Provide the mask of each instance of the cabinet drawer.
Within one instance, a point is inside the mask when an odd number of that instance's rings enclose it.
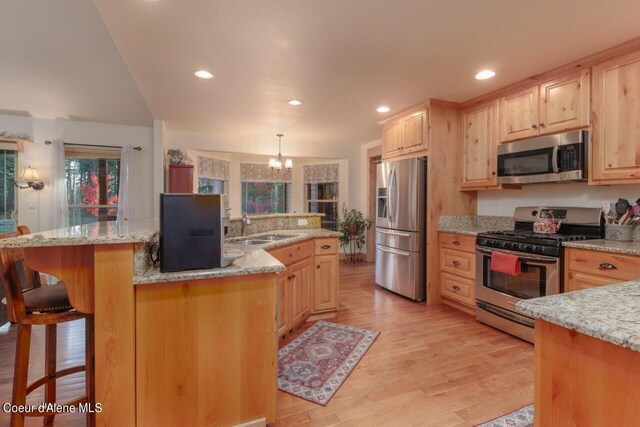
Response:
[[[577,272],[569,272],[568,277],[568,281],[565,285],[565,292],[568,292],[581,290],[618,283],[618,280],[600,276],[595,276]]]
[[[274,249],[268,252],[279,261],[287,266],[294,262],[310,257],[313,253],[313,241],[307,241],[297,244],[295,244],[280,248]]]
[[[632,280],[640,278],[640,257],[611,253],[586,250],[569,249],[568,268],[569,272],[581,272],[605,277],[621,281]]]
[[[454,233],[440,232],[439,235],[439,244],[441,248],[445,248],[452,249],[465,252],[475,253],[475,248],[476,236],[455,234]]]
[[[475,280],[475,255],[469,253],[448,249],[440,249],[440,269],[445,272]]]
[[[319,255],[332,254],[338,253],[338,238],[319,238],[314,240],[315,250],[315,255]]]
[[[441,272],[440,276],[441,294],[442,296],[453,299],[460,302],[471,306],[475,306],[474,285],[474,281],[451,275],[447,273]]]

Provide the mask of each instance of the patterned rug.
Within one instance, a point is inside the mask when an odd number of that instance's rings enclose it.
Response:
[[[506,415],[487,422],[476,427],[531,427],[534,423],[534,406],[532,404],[527,406]]]
[[[278,388],[283,391],[321,405],[325,406],[343,383],[380,333],[372,331],[324,321],[320,320],[289,344],[279,350],[279,363]]]

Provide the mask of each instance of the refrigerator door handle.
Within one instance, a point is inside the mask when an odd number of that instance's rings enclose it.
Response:
[[[389,230],[379,229],[376,231],[381,234],[404,237],[411,237],[411,235],[410,233],[406,233]]]
[[[409,257],[412,254],[409,252],[402,252],[390,249],[388,249],[378,246],[377,249],[387,253]]]
[[[394,218],[397,218],[397,177],[395,167],[391,169],[389,180],[389,209],[390,207],[389,214],[389,220],[392,225],[394,222]]]

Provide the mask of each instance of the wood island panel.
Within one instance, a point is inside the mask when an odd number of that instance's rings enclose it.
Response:
[[[136,287],[137,426],[180,425],[202,426],[235,425],[265,417],[268,422],[274,422],[276,417],[277,379],[277,345],[278,339],[276,322],[277,274],[265,274],[215,279],[144,285]]]
[[[535,426],[627,426],[636,425],[640,416],[640,406],[634,403],[640,401],[640,353],[537,319],[535,323]]]

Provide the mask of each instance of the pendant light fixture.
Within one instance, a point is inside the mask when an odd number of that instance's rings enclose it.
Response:
[[[278,154],[277,158],[271,158],[268,164],[271,170],[276,171],[279,173],[283,167],[287,169],[287,171],[291,171],[293,164],[292,159],[286,159],[283,165],[281,150],[281,139],[284,134],[278,134],[276,135],[279,139],[279,147]]]

